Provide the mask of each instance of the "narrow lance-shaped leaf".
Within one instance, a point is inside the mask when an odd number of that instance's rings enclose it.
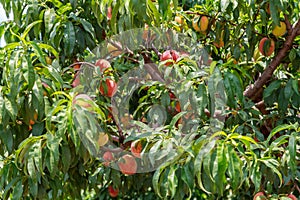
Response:
[[[171,198],[173,198],[175,196],[178,184],[178,179],[176,175],[176,171],[178,166],[174,165],[176,166],[171,166],[170,171],[169,169],[168,180],[169,189],[171,193]]]
[[[42,51],[39,46],[38,46],[36,42],[32,41],[30,43],[31,47],[32,46],[35,53],[38,59],[43,65],[47,65],[47,63],[46,63],[44,55]]]
[[[194,169],[195,167],[195,176],[197,177],[197,181],[200,188],[201,189],[207,193],[209,194],[212,193],[208,191],[204,188],[202,180],[202,168],[204,156],[206,155],[215,147],[216,141],[217,140],[213,139],[206,145],[202,146],[202,147],[197,156],[195,160]]]
[[[75,40],[76,40],[74,27],[72,23],[73,22],[68,21],[65,23],[64,36],[64,45],[65,43],[64,50],[65,54],[69,56],[73,53],[74,48],[75,44]]]
[[[275,173],[279,178],[280,185],[279,188],[282,184],[282,175],[279,170],[278,168],[279,166],[279,162],[276,160],[272,158],[261,158],[257,160],[260,161],[263,163]]]
[[[27,61],[27,65],[28,81],[28,88],[30,91],[33,87],[35,80],[35,75],[34,66],[32,65],[32,61],[29,55],[26,57]]]
[[[290,146],[288,146],[290,157],[288,163],[288,164],[290,168],[292,173],[292,177],[296,177],[297,170],[296,153],[296,137],[300,134],[296,132],[293,132],[290,136],[288,145]]]
[[[25,39],[29,32],[33,27],[34,26],[39,23],[42,23],[42,20],[37,20],[39,21],[35,21],[28,25],[23,33],[21,38],[23,39],[21,40],[25,40]]]
[[[278,126],[273,129],[269,135],[266,141],[269,143],[272,137],[277,133],[284,130],[295,129],[294,125],[282,124]]]
[[[215,160],[215,164],[217,168],[217,172],[214,176],[217,188],[219,192],[219,195],[223,196],[223,193],[225,189],[225,184],[226,178],[225,174],[227,170],[228,164],[226,157],[225,144],[223,141],[222,143],[217,146],[217,159]]]
[[[232,145],[228,145],[228,147],[224,149],[227,150],[226,155],[227,160],[228,164],[228,174],[230,178],[230,185],[232,186],[233,190],[237,190],[238,188],[242,183],[242,177],[243,177],[241,161],[234,149]]]
[[[44,18],[45,28],[46,33],[49,33],[53,26],[55,21],[56,16],[55,15],[55,10],[53,8],[49,9],[51,8],[47,9],[46,10],[44,14]]]

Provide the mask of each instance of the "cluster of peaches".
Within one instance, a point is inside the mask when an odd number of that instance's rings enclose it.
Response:
[[[131,154],[125,154],[119,158],[113,151],[107,150],[103,153],[102,157],[104,166],[108,167],[113,164],[117,164],[119,171],[125,175],[132,175],[137,173],[138,166],[136,158],[137,159],[141,158],[141,153],[143,149],[142,141],[137,140],[131,142],[130,146],[130,150]],[[99,92],[104,96],[112,98],[116,94],[118,87],[118,85],[116,81],[110,78],[106,78],[105,81],[100,82]],[[160,61],[166,66],[171,66],[178,61],[180,57],[180,53],[174,50],[167,50],[162,53],[160,57]],[[104,76],[112,72],[114,70],[108,60],[100,59],[95,62],[94,66],[100,68],[100,70]],[[79,94],[74,97],[73,104],[76,104],[86,109],[92,106],[88,102],[93,100],[87,95],[85,94]],[[77,87],[80,83],[80,64],[74,68],[76,72],[74,79],[72,83],[72,87]],[[118,196],[119,191],[111,185],[108,187],[108,191],[111,197],[115,197]],[[175,109],[177,113],[181,111],[179,102],[177,101],[175,105]],[[174,94],[170,92],[170,99],[175,100],[176,98]]]
[[[196,15],[192,20],[192,27],[195,31],[200,33],[206,35],[209,29],[210,23],[210,21],[214,21],[215,20],[210,20],[210,16],[204,15]],[[264,56],[271,56],[275,49],[275,42],[272,38],[265,36],[260,40],[258,47],[259,52]],[[273,30],[272,31],[272,35],[278,38],[286,34],[287,28],[286,24],[284,21],[280,21],[279,25],[274,26]],[[224,47],[224,31],[221,31],[221,33],[216,35],[215,41],[212,44],[218,48]],[[182,25],[184,24],[184,18],[181,16],[177,15],[174,20],[177,24]],[[270,16],[270,8],[266,6],[266,11]]]

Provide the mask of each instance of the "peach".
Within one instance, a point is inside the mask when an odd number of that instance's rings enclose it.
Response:
[[[275,44],[274,40],[270,39],[266,37],[265,37],[261,39],[259,45],[259,50],[261,54],[265,56],[269,56],[274,52],[275,48]],[[270,44],[265,43],[267,42]]]
[[[102,95],[109,97],[113,97],[117,91],[117,87],[118,87],[116,82],[115,81],[110,79],[106,79],[105,82],[105,86],[102,81],[100,84],[100,86],[99,90]]]
[[[128,154],[122,156],[118,163],[118,166],[121,172],[126,175],[132,175],[136,173],[137,169],[137,163],[134,157]]]

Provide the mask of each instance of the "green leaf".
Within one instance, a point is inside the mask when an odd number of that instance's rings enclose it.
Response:
[[[299,133],[295,132],[293,132],[290,136],[288,145],[288,149],[290,157],[289,158],[288,165],[290,168],[292,173],[292,177],[296,177],[297,170],[296,153],[297,147],[296,149],[297,144],[296,139],[297,141],[297,136],[299,136]]]
[[[161,198],[163,198],[161,194],[160,189],[161,185],[160,187],[161,182],[159,181],[161,176],[163,176],[163,172],[165,172],[164,168],[158,168],[160,169],[156,170],[154,174],[152,179],[153,187],[154,190],[157,195]]]
[[[172,120],[169,125],[169,131],[172,131],[175,126],[176,122],[183,116],[188,112],[181,112],[177,114],[172,118]]]
[[[50,32],[54,25],[56,17],[55,11],[52,7],[51,9],[49,8],[47,9],[46,10],[44,14],[44,18],[45,28],[46,33],[50,33]]]
[[[240,50],[240,45],[235,45],[233,53],[234,58],[237,60],[240,58],[241,51]]]
[[[279,138],[277,138],[273,141],[272,142],[269,147],[269,151],[271,154],[274,148],[278,148],[282,145],[288,142],[289,135],[284,135],[280,136]]]
[[[295,126],[294,125],[282,124],[277,126],[271,131],[271,132],[268,137],[266,141],[268,142],[266,143],[269,143],[272,137],[277,133],[284,130],[288,130],[295,129]]]
[[[281,187],[282,183],[282,175],[278,169],[280,164],[279,163],[278,161],[272,158],[261,158],[257,160],[263,163],[275,173],[279,178],[279,183],[280,183],[279,187]]]
[[[52,53],[56,58],[59,58],[59,55],[58,52],[55,50],[56,49],[51,46],[47,44],[42,43],[38,43],[38,46],[42,49],[47,50],[47,51]]]
[[[95,33],[94,29],[91,23],[86,20],[82,18],[78,18],[78,19],[83,26],[84,29],[93,37],[94,37]]]
[[[291,62],[295,60],[294,59],[297,57],[297,51],[293,48],[292,48],[289,53],[289,58]]]
[[[280,24],[279,13],[278,8],[277,10],[278,1],[276,0],[270,0],[269,3],[270,7],[271,19],[273,20],[274,24],[274,25],[278,25]]]
[[[297,95],[299,95],[299,91],[298,80],[296,79],[292,79],[292,87],[294,91]]]
[[[45,57],[42,51],[36,42],[32,41],[31,40],[30,44],[33,48],[35,53],[36,53],[36,55],[38,59],[42,64],[46,66],[47,64],[45,60]]]
[[[22,199],[23,191],[23,185],[22,180],[19,180],[14,187],[12,194],[12,200],[17,200]]]
[[[152,0],[147,0],[147,6],[149,11],[147,12],[153,12],[150,14],[152,14],[154,19],[152,20],[154,21],[156,26],[158,26],[160,23],[160,14],[156,7],[153,3]]]
[[[217,149],[217,158],[215,162],[215,165],[217,165],[217,172],[214,176],[215,181],[217,188],[219,192],[218,192],[220,196],[224,196],[223,195],[225,188],[226,177],[225,174],[227,170],[228,164],[228,162],[226,158],[225,143],[223,142],[220,144],[218,144]]]
[[[197,97],[199,104],[199,109],[198,109],[200,113],[198,114],[201,116],[203,116],[205,114],[204,111],[206,107],[208,104],[208,99],[207,92],[205,84],[201,83],[202,84],[199,84],[197,92]]]
[[[31,180],[33,179],[28,179],[28,187],[30,191],[30,194],[35,197],[37,196],[38,192],[38,182]]]
[[[64,34],[64,38],[63,38],[65,46],[64,47],[64,51],[67,56],[71,56],[71,55],[73,52],[75,44],[75,40],[76,40],[74,27],[72,23],[73,22],[67,21],[65,24]]]
[[[36,182],[37,182],[36,177],[37,176],[35,176],[37,172],[36,171],[35,164],[34,166],[34,161],[32,157],[28,156],[27,161],[27,170],[30,177],[30,178]]]
[[[228,97],[227,102],[228,106],[232,107],[230,108],[235,108],[237,105],[237,103],[234,97],[235,97],[235,92],[234,94],[235,88],[231,86],[234,85],[231,82],[230,78],[228,76],[229,73],[226,73],[226,75],[224,75],[224,84],[226,91],[226,93]]]
[[[181,169],[182,178],[185,183],[186,183],[190,190],[192,190],[194,187],[194,169],[193,162],[187,162],[189,163],[185,163],[185,164]]]
[[[8,196],[7,196],[12,188],[13,187],[20,181],[21,181],[21,177],[16,177],[11,180],[10,181],[6,186],[3,191],[2,195],[3,199],[9,199]]]
[[[29,32],[33,27],[34,26],[39,23],[42,23],[42,20],[37,20],[39,21],[35,21],[28,25],[27,25],[25,30],[22,34],[22,38],[21,36],[22,40],[26,40],[25,39]]]
[[[251,170],[250,173],[250,178],[253,183],[255,187],[255,191],[258,191],[260,189],[261,183],[262,175],[261,171],[260,166],[258,163],[254,163],[252,167],[249,169]]]
[[[271,82],[269,86],[264,90],[263,97],[265,98],[270,96],[273,92],[279,88],[280,88],[281,84],[281,80],[276,80],[272,82]]]
[[[289,101],[294,92],[292,86],[293,88],[292,84],[292,80],[294,79],[289,79],[289,81],[287,83],[285,88],[284,89],[284,96],[287,102],[288,101]]]
[[[120,5],[120,1],[117,1],[117,2],[113,8],[112,13],[112,15],[110,23],[112,32],[116,34],[117,32],[117,15],[119,11]]]
[[[228,151],[226,153],[226,157],[228,164],[228,174],[230,178],[230,184],[234,191],[237,190],[242,183],[243,172],[242,171],[242,164],[241,159],[240,159],[232,146],[233,145],[228,145],[227,148],[224,149]]]
[[[250,143],[255,144],[257,144],[257,142],[252,138],[248,136],[244,136],[239,134],[240,133],[232,133],[234,134],[229,134],[231,135],[227,138],[232,139],[237,139],[241,141],[245,144],[246,147],[250,148]]]
[[[47,134],[47,147],[49,150],[50,155],[49,160],[49,169],[48,169],[52,177],[53,176],[55,175],[58,168],[59,156],[60,155],[59,150],[59,146],[62,139],[57,137],[56,136],[51,134]]]
[[[1,124],[0,127],[0,134],[1,144],[2,142],[4,146],[5,145],[9,153],[11,153],[13,149],[14,142],[13,133],[10,131],[12,131],[10,127],[9,127],[5,130]]]
[[[174,165],[172,167],[171,165],[168,175],[168,181],[169,189],[171,193],[171,197],[172,199],[175,195],[177,190],[178,183],[178,179],[176,175],[176,171],[178,167],[179,166]]]
[[[71,164],[71,158],[72,158],[71,154],[72,154],[70,149],[68,145],[64,144],[61,147],[61,155],[62,153],[61,157],[63,166],[63,171],[66,173],[68,171]]]
[[[28,90],[32,90],[33,86],[34,86],[35,78],[35,73],[34,68],[32,64],[32,61],[29,55],[26,57],[27,61],[27,65],[28,69],[27,67],[28,81]]]
[[[206,155],[211,152],[211,150],[215,147],[216,141],[217,140],[213,139],[207,144],[203,146],[202,147],[199,152],[197,156],[196,157],[194,165],[195,173],[196,178],[197,176],[197,181],[200,188],[201,189],[207,193],[210,194],[211,192],[206,190],[203,185],[202,176],[203,172],[202,171],[203,160]]]
[[[4,50],[7,50],[14,49],[19,46],[20,46],[20,43],[18,42],[14,42],[7,44],[4,48]]]

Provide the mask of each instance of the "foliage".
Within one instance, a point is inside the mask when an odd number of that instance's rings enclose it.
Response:
[[[291,193],[300,197],[299,181],[300,173],[300,124],[299,63],[300,58],[299,39],[300,31],[299,2],[294,0],[219,1],[135,0],[96,0],[86,1],[46,0],[8,1],[0,0],[8,16],[12,11],[14,19],[0,24],[0,36],[4,37],[6,45],[0,49],[0,189],[0,195],[5,199],[110,199],[107,187],[112,186],[119,189],[119,199],[193,199],[250,199],[261,190],[271,199],[282,199]],[[141,158],[135,158],[141,171],[133,175],[124,175],[115,163],[107,164],[102,157],[103,149],[112,151],[117,164],[122,159],[123,151],[130,152],[130,144],[139,140],[142,145]],[[98,87],[108,79],[118,82],[118,91],[122,91],[130,98],[124,99],[117,93],[113,99],[102,94]],[[275,40],[275,52],[269,57],[260,55],[258,45],[263,36]],[[105,57],[112,65],[106,70],[98,69],[94,64],[99,57]],[[288,29],[283,36],[276,37],[271,30],[284,21]],[[161,60],[162,52],[172,49],[178,51],[178,59]],[[209,22],[207,31],[196,31],[195,24],[201,25],[200,16],[208,16]],[[149,61],[157,65],[155,78],[149,79]],[[81,93],[89,95],[92,99],[82,99],[80,104],[76,96]],[[137,84],[130,76],[144,78]],[[158,42],[150,40],[154,33],[159,36]],[[82,84],[74,88],[76,76]],[[113,109],[117,102],[118,107],[120,115]],[[115,50],[110,52],[108,44],[112,45]],[[174,16],[179,16],[182,21],[176,21]],[[105,149],[109,143],[114,149]]]

